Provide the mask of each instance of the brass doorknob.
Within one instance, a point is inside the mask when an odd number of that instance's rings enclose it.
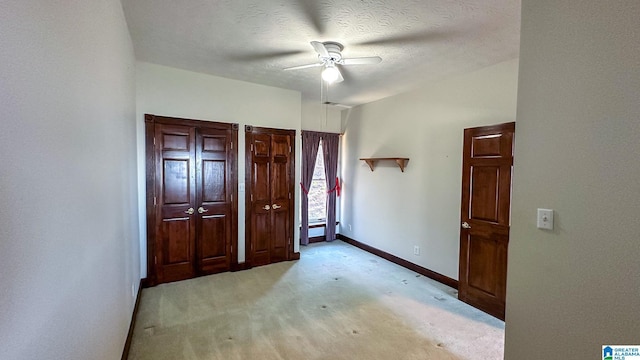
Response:
[[[277,209],[281,208],[283,206],[276,205],[278,204],[273,204],[272,207],[274,210]]]
[[[271,207],[268,205],[266,205],[262,208],[265,210],[270,210]]]
[[[194,208],[189,208],[188,210],[184,211],[185,213],[190,215],[194,214],[195,211]]]
[[[197,211],[199,211],[197,212],[201,214],[209,211],[207,210],[209,209],[204,209],[201,205],[201,207],[199,207]]]

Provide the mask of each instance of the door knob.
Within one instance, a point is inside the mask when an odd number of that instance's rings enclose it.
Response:
[[[187,209],[189,210],[184,211],[185,213],[190,215],[194,214],[195,210],[194,212],[194,208],[190,207],[192,208]]]
[[[466,222],[463,222],[462,224],[462,228],[467,229],[471,229],[471,225]]]
[[[276,205],[278,204],[273,204],[272,207],[274,210],[277,209],[281,208],[283,206]]]
[[[199,207],[197,211],[199,211],[197,212],[201,214],[209,211],[207,210],[209,209],[204,209],[201,205],[201,207]]]
[[[262,208],[265,210],[270,210],[271,207],[268,205],[266,205]]]

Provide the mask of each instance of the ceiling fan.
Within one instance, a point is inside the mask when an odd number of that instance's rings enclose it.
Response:
[[[344,79],[337,65],[345,65],[376,64],[381,62],[382,60],[379,56],[350,58],[343,58],[341,52],[345,48],[342,44],[330,41],[324,42],[312,41],[311,44],[317,53],[320,62],[316,63],[291,67],[285,68],[282,70],[296,70],[314,67],[325,66],[321,76],[327,83],[342,82]]]

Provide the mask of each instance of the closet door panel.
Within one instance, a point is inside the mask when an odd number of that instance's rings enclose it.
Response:
[[[247,247],[251,249],[246,256],[252,267],[290,259],[289,255],[292,251],[292,229],[291,210],[293,201],[291,184],[292,168],[292,146],[294,131],[262,128],[253,128],[246,134],[248,149],[251,153],[247,161],[251,163],[250,171],[247,172],[247,179],[250,185],[248,204],[250,223],[248,241]]]
[[[202,160],[202,166],[201,181],[203,185],[202,192],[202,203],[211,204],[215,204],[226,203],[226,176],[227,178],[226,169],[226,162],[223,158],[222,160]]]
[[[227,253],[228,253],[226,241],[220,241],[221,239],[225,239],[228,237],[227,228],[227,217],[224,215],[208,215],[202,216],[201,225],[201,236],[202,238],[200,250],[200,256],[203,262],[212,261],[221,258],[226,259]]]
[[[156,177],[159,208],[157,212],[157,240],[158,249],[156,257],[159,281],[163,282],[179,280],[194,276],[195,232],[195,220],[191,212],[196,195],[195,186],[194,146],[195,132],[193,128],[187,126],[167,125],[157,125],[155,138],[159,140],[156,147]]]
[[[271,254],[272,262],[282,261],[287,259],[289,239],[290,239],[289,222],[289,216],[288,211],[281,209],[277,209],[272,212],[271,229],[271,241],[272,245]]]
[[[253,256],[253,263],[255,266],[267,264],[271,262],[270,256],[271,250],[270,238],[271,208],[271,164],[270,160],[271,154],[270,136],[263,134],[257,134],[252,137],[252,175],[251,184],[252,210],[253,214],[251,224],[252,229],[251,236],[251,244]]]
[[[162,224],[162,232],[163,265],[168,266],[176,266],[185,265],[187,266],[191,263],[193,250],[189,237],[184,235],[191,233],[189,218],[173,218],[175,219],[164,220]],[[191,271],[189,268],[187,272]]]
[[[272,200],[272,254],[273,262],[286,260],[288,252],[287,246],[291,240],[289,216],[289,187],[290,183],[289,179],[290,171],[289,164],[291,147],[290,142],[290,137],[286,135],[278,135],[276,134],[272,136],[272,164],[273,170],[271,179],[272,188],[272,192],[271,196]]]
[[[271,236],[270,232],[271,214],[264,210],[260,210],[254,213],[252,224],[252,249],[253,257],[252,266],[258,266],[271,263]]]
[[[231,190],[233,185],[230,179],[232,170],[230,165],[231,141],[231,130],[200,128],[197,131],[196,150],[196,163],[198,176],[197,187],[198,198],[197,211],[198,228],[196,241],[197,245],[197,261],[199,273],[208,274],[229,270],[231,262]]]

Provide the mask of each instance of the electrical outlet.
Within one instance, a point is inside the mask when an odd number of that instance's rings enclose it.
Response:
[[[415,247],[414,245],[414,255],[420,255],[420,247],[416,245]]]

